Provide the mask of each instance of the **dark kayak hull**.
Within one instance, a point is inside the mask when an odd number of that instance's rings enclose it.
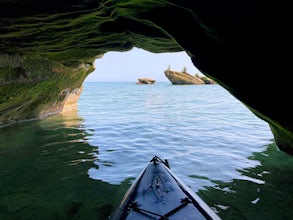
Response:
[[[176,219],[180,220],[187,219],[220,219],[204,201],[199,197],[187,186],[168,168],[168,164],[166,162],[155,156],[148,164],[126,193],[120,205],[110,218],[113,220],[126,220],[163,219]]]

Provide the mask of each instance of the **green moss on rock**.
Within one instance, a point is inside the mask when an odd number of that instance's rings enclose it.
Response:
[[[89,73],[93,71],[93,66],[83,64],[78,67],[74,68],[67,67],[57,62],[49,60],[38,55],[33,55],[22,59],[22,66],[15,67],[8,64],[2,68],[7,70],[17,77],[12,80],[7,80],[7,74],[1,74],[0,101],[0,123],[3,124],[15,121],[34,118],[38,118],[43,110],[56,106],[53,113],[57,113],[62,110],[62,102],[66,96],[63,90],[73,90],[81,87],[84,80]]]

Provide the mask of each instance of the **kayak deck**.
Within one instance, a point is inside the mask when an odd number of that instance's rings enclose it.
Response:
[[[151,219],[176,219],[180,220],[185,219],[220,219],[210,208],[207,204],[206,204],[187,186],[176,177],[168,167],[168,163],[155,156],[148,164],[126,193],[120,205],[116,211],[111,217],[110,219],[134,219],[138,220]]]

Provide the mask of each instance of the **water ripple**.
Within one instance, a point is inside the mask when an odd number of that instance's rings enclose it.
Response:
[[[249,156],[254,152],[262,152],[268,144],[272,143],[272,135],[266,123],[257,118],[239,102],[218,85],[208,86],[173,86],[166,84],[149,87],[141,87],[128,83],[121,85],[108,83],[92,84],[88,83],[79,103],[80,114],[84,120],[84,127],[93,134],[89,139],[89,143],[99,149],[99,160],[95,161],[96,167],[91,168],[88,173],[91,178],[119,185],[125,178],[137,176],[152,156],[158,155],[169,160],[175,172],[196,191],[208,185],[215,185],[213,180],[230,181],[234,178],[244,179],[239,170],[259,165],[258,161],[250,160]],[[88,102],[89,98],[95,97],[96,102]],[[195,178],[193,176],[204,176],[205,180]]]

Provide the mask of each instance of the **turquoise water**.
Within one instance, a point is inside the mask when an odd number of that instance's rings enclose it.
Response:
[[[151,158],[155,155],[168,160],[174,173],[188,185],[224,219],[293,219],[293,157],[279,151],[276,147],[268,125],[254,115],[219,85],[175,86],[168,83],[157,83],[153,85],[137,85],[133,83],[92,83],[86,82],[79,103],[78,110],[40,120],[21,123],[0,128],[0,219],[107,219],[119,202],[130,185]]]

